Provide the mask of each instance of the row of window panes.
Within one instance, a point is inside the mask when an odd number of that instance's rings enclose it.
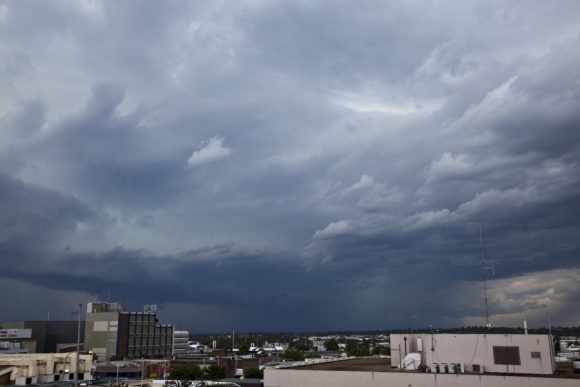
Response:
[[[167,347],[171,346],[171,343],[160,343],[156,344],[134,344],[129,346],[129,348],[140,347],[138,346],[145,347]]]
[[[128,348],[151,348],[168,347],[172,347],[171,343],[162,343],[158,344],[138,344],[128,345]]]

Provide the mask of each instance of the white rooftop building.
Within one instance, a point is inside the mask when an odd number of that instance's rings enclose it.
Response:
[[[434,334],[422,333],[420,334],[391,334],[391,365],[405,368],[404,359],[411,353],[420,354],[421,364],[435,372],[448,373],[453,366],[455,372],[483,372],[529,374],[553,374],[555,369],[553,358],[552,343],[548,335],[502,334]]]
[[[66,381],[72,381],[77,372],[76,363],[76,352],[69,353],[39,354],[20,354],[0,355],[0,385],[12,384],[17,385],[25,385]],[[88,354],[79,354],[78,381],[84,381],[91,380],[92,355]]]
[[[430,334],[394,334],[390,336],[391,358],[379,357],[368,357],[350,358],[309,364],[305,362],[279,365],[266,368],[264,372],[264,387],[374,387],[397,386],[431,387],[435,386],[462,387],[580,387],[580,375],[575,373],[559,374],[555,375],[551,338],[547,335],[503,334]]]

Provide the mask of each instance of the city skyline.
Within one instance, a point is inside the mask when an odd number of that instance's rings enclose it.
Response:
[[[7,1],[0,3],[0,284],[2,320],[58,319],[69,319],[77,304],[97,299],[115,301],[137,311],[145,304],[157,304],[160,321],[199,331],[310,331],[469,326],[486,323],[481,276],[486,275],[491,323],[496,326],[520,326],[524,317],[532,327],[580,325],[580,249],[578,245],[580,206],[580,5],[577,1],[407,2],[242,1],[238,2],[144,1],[105,2],[89,1]],[[493,261],[495,273],[481,269],[480,229],[486,260]]]

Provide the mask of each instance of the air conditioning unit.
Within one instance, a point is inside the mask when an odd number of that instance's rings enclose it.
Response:
[[[430,372],[433,373],[438,373],[440,372],[439,368],[439,364],[437,363],[431,363],[431,365]]]
[[[454,363],[449,363],[448,368],[448,372],[452,374],[456,373],[456,364]]]
[[[447,363],[441,363],[440,366],[440,372],[443,373],[449,373],[449,369]]]
[[[459,373],[465,373],[465,367],[464,363],[456,363],[455,368],[456,366],[456,372]]]
[[[472,372],[477,373],[482,373],[484,372],[484,368],[483,365],[477,364],[473,364],[472,367]]]

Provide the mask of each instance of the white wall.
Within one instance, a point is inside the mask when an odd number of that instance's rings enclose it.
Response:
[[[290,368],[290,369],[265,368],[264,387],[390,387],[410,386],[417,387],[580,387],[580,379],[567,379],[542,376],[488,375],[460,374],[439,374],[392,372],[334,371],[327,371]]]
[[[423,339],[422,359],[424,364],[428,366],[432,363],[464,363],[467,371],[471,371],[473,363],[483,365],[485,372],[538,374],[553,374],[553,368],[550,339],[548,335],[496,334],[391,334],[391,364],[395,366],[400,364],[400,360],[406,353],[417,352],[416,343],[418,337]],[[521,365],[500,365],[494,363],[493,346],[515,346],[519,347]],[[531,352],[540,352],[540,358],[532,358]],[[404,338],[407,338],[406,351]]]

